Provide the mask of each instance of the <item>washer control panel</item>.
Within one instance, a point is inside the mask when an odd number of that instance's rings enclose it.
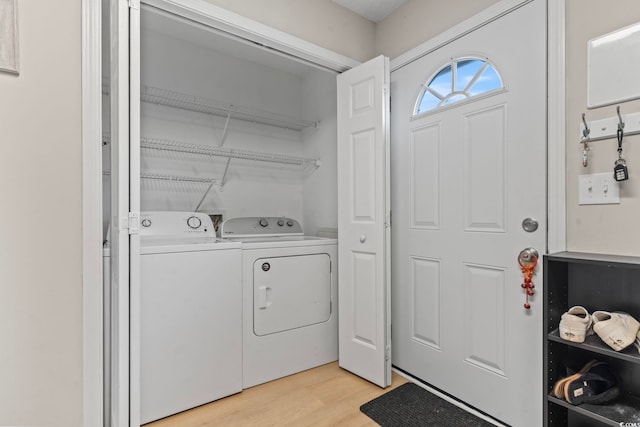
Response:
[[[239,217],[226,220],[221,227],[221,237],[259,237],[300,235],[304,234],[301,226],[299,222],[293,218],[281,217]]]
[[[184,237],[186,238],[193,237],[215,237],[215,231],[210,217],[206,214],[195,212],[176,212],[159,211],[155,212],[141,212],[140,219],[140,236]]]

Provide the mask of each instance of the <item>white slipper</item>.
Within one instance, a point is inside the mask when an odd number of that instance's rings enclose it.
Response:
[[[574,306],[561,316],[559,328],[560,337],[565,340],[580,343],[584,342],[586,336],[593,334],[592,325],[592,318],[586,309],[581,306]]]
[[[593,313],[592,318],[594,323],[593,328],[596,334],[608,345],[616,351],[622,350],[632,344],[636,339],[640,327],[640,323],[627,313],[615,312],[597,311]]]

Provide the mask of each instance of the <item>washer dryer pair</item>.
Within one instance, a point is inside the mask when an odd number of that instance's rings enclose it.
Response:
[[[298,221],[290,218],[274,217],[243,217],[226,220],[221,227],[221,238],[242,243],[243,335],[243,388],[247,388],[330,362],[338,360],[337,285],[337,239],[305,236]]]

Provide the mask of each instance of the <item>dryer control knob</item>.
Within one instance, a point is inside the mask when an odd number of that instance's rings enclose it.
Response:
[[[268,220],[265,218],[261,218],[259,221],[259,225],[264,228],[268,226]]]
[[[283,219],[280,219],[277,221],[277,225],[282,227],[282,225],[283,227],[285,223]]]
[[[294,224],[293,220],[289,219],[288,221],[287,219],[287,226],[292,227]]]
[[[192,216],[187,219],[187,224],[190,228],[194,229],[198,229],[202,224],[201,219],[195,216]]]

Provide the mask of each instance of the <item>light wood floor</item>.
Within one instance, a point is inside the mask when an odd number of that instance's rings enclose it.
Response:
[[[248,389],[240,393],[217,401],[146,425],[145,427],[267,426],[349,426],[378,426],[375,422],[359,411],[359,407],[370,400],[406,382],[406,379],[393,373],[392,386],[386,389],[382,389],[342,369],[335,362]]]

